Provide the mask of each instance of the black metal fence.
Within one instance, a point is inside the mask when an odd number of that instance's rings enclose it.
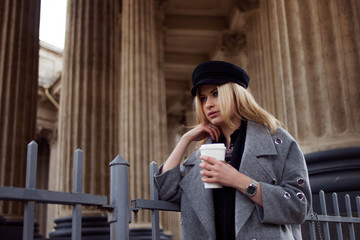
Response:
[[[106,196],[87,194],[82,193],[83,153],[81,150],[76,150],[74,156],[74,170],[73,191],[70,193],[36,189],[37,147],[36,142],[32,142],[28,145],[27,160],[26,181],[25,188],[6,187],[0,186],[0,200],[21,201],[25,202],[23,232],[23,240],[32,240],[34,236],[34,218],[35,204],[38,203],[73,205],[72,222],[72,240],[77,240],[81,239],[82,220],[81,211],[82,206],[93,206],[104,209],[108,212],[108,222],[110,226],[110,239],[115,240],[119,239],[124,240],[129,240],[129,224],[131,221],[131,211],[136,212],[143,209],[151,210],[152,230],[152,240],[159,240],[161,235],[159,220],[159,211],[180,211],[180,205],[173,203],[159,200],[156,186],[153,177],[158,165],[154,161],[150,165],[150,199],[138,199],[132,200],[129,206],[129,187],[128,180],[129,164],[119,154],[110,164],[110,203]],[[334,213],[328,215],[326,200],[324,191],[320,191],[319,196],[321,212],[316,214],[312,209],[306,220],[308,227],[302,232],[312,239],[334,239],[335,236],[331,236],[331,229],[328,225],[335,224],[337,239],[360,239],[359,233],[360,219],[360,198],[358,195],[355,200],[357,211],[352,210],[350,196],[345,194],[346,216],[340,212],[337,194],[333,193],[332,198]],[[349,235],[344,236],[343,225],[349,229],[345,232]],[[354,212],[357,216],[353,216]]]
[[[33,141],[28,145],[27,154],[26,183],[24,188],[8,187],[0,186],[0,200],[21,201],[25,202],[23,230],[23,240],[32,240],[34,237],[34,219],[35,203],[42,203],[68,205],[73,205],[72,220],[72,240],[81,240],[82,220],[81,210],[82,206],[93,206],[104,209],[108,211],[108,221],[110,225],[110,240],[123,239],[128,239],[129,225],[129,220],[128,179],[128,169],[129,165],[119,154],[110,164],[111,177],[110,182],[110,205],[106,196],[87,194],[82,193],[83,159],[83,152],[80,150],[76,150],[74,156],[73,192],[61,192],[36,189],[36,179],[37,159],[38,147],[37,143]]]
[[[339,209],[338,197],[336,193],[332,194],[334,212],[334,215],[328,215],[324,190],[319,192],[319,197],[321,209],[321,213],[315,213],[311,207],[310,215],[306,217],[306,223],[310,225],[303,233],[304,235],[309,236],[311,240],[320,239],[324,239],[328,240],[333,239],[349,239],[353,240],[360,239],[360,196],[356,196],[357,217],[353,216],[353,211],[351,207],[350,199],[349,195],[345,195],[346,216],[341,216]],[[180,211],[180,206],[174,203],[158,200],[158,194],[153,177],[150,178],[151,190],[151,200],[137,199],[131,201],[131,209],[136,210],[147,209],[152,211],[152,220],[153,240],[159,240],[159,211]],[[336,236],[330,236],[329,224],[332,223],[336,224],[336,234],[337,238],[333,238]],[[150,176],[153,176],[157,169],[157,164],[153,161],[150,165]],[[344,236],[342,228],[345,223],[348,227],[348,235]],[[355,236],[355,228],[358,233],[358,237]]]

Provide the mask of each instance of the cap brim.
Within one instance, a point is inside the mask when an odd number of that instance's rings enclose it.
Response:
[[[238,81],[238,80],[235,76],[232,80],[232,78],[228,78],[224,79],[225,78],[216,76],[210,76],[212,77],[203,78],[196,83],[191,90],[191,94],[194,96],[196,96],[197,88],[201,85],[209,84],[210,85],[222,85],[229,82],[234,82],[239,84]]]

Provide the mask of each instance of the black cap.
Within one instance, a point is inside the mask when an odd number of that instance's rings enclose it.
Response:
[[[248,86],[250,79],[246,72],[241,68],[231,63],[226,62],[222,61],[209,61],[200,64],[195,68],[192,75],[192,79],[193,87],[191,90],[191,94],[196,97],[196,90],[199,85],[208,84],[221,85],[230,82],[236,83],[240,85],[246,89]]]

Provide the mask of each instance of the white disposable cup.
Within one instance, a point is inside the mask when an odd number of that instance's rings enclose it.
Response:
[[[221,161],[225,161],[225,152],[226,148],[224,144],[222,143],[217,143],[215,144],[205,144],[201,145],[200,150],[200,155],[203,156],[209,156],[214,158],[217,160]],[[216,183],[204,183],[205,188],[220,188],[224,187],[220,184]]]

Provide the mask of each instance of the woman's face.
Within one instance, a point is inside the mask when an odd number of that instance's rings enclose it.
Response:
[[[207,120],[212,124],[217,126],[221,126],[224,125],[224,120],[222,115],[220,111],[220,107],[218,103],[218,92],[217,85],[200,85],[199,88],[199,97],[202,107],[202,109],[205,115]]]

